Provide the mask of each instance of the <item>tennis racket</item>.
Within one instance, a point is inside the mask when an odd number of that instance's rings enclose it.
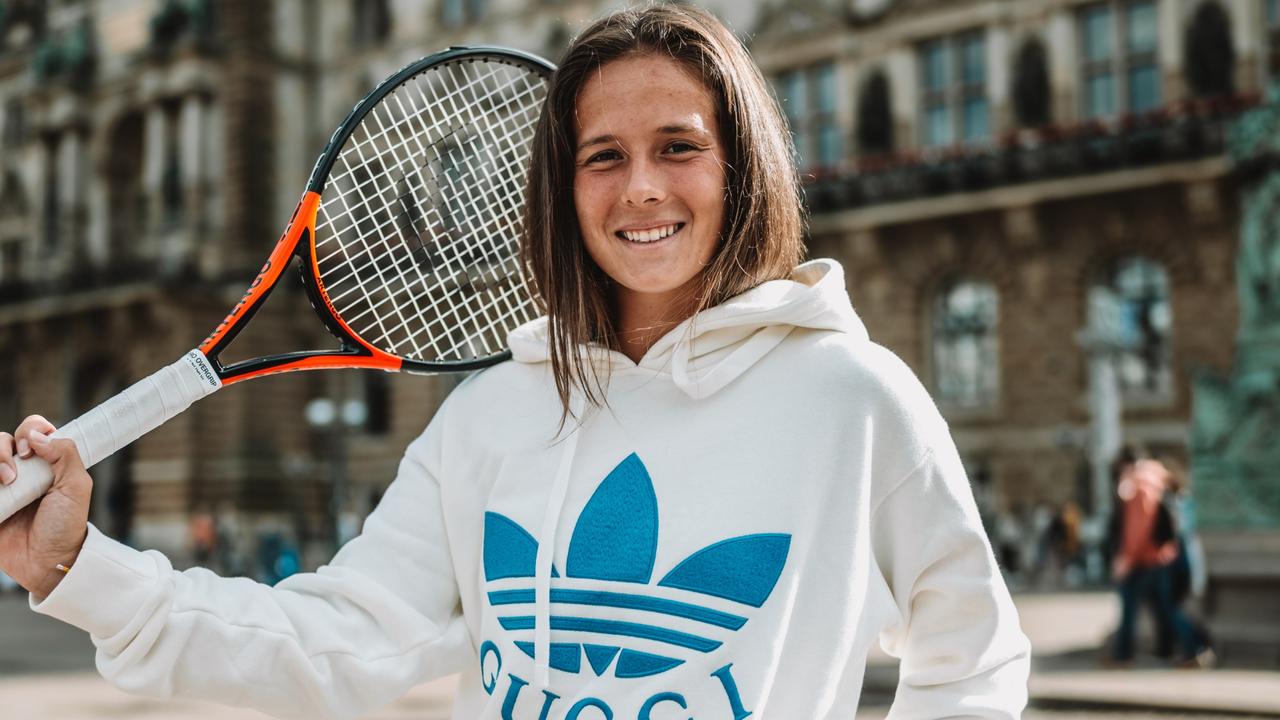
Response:
[[[241,301],[197,348],[55,432],[73,440],[88,468],[224,386],[272,373],[327,368],[362,368],[429,373],[478,369],[507,359],[506,334],[541,313],[521,273],[518,248],[531,143],[553,65],[531,54],[496,47],[455,47],[414,62],[382,82],[353,109],[327,142],[285,231]],[[219,356],[254,316],[291,262],[297,260],[308,297],[324,327],[340,341],[338,349],[269,355],[224,366]],[[47,463],[34,457],[18,460],[17,481],[0,489],[0,523],[47,492],[53,476]]]

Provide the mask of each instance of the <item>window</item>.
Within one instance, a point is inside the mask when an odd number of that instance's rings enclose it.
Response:
[[[1129,258],[1117,264],[1096,283],[1092,291],[1106,299],[1116,315],[1120,337],[1129,347],[1120,354],[1117,366],[1117,373],[1121,391],[1127,396],[1167,395],[1172,389],[1172,373],[1170,365],[1172,314],[1168,296],[1168,281],[1166,272],[1160,265],[1144,258]],[[1091,324],[1105,324],[1098,319],[1090,317]]]
[[[890,153],[893,149],[893,125],[889,85],[886,75],[878,70],[871,74],[864,83],[859,97],[857,135],[859,152],[873,154]]]
[[[829,167],[837,165],[842,158],[840,131],[835,118],[837,95],[835,67],[831,62],[785,73],[777,79],[782,105],[793,134],[798,165],[802,168]]]
[[[53,254],[59,248],[61,235],[60,210],[59,166],[58,145],[56,139],[50,139],[45,144],[45,168],[43,190],[42,222],[44,247],[46,254]]]
[[[949,284],[934,302],[932,336],[932,367],[936,398],[941,404],[970,408],[988,407],[996,401],[999,387],[998,294],[991,284],[978,281],[965,280]]]
[[[107,154],[108,234],[108,255],[112,261],[123,264],[134,255],[146,228],[147,200],[142,181],[145,148],[144,133],[144,120],[141,113],[133,112],[122,118],[113,129]]]
[[[1191,23],[1187,26],[1185,47],[1187,56],[1184,65],[1187,81],[1193,93],[1199,97],[1209,97],[1232,94],[1234,90],[1235,54],[1231,36],[1230,18],[1218,2],[1210,0],[1199,4]]]
[[[920,46],[918,55],[921,72],[921,143],[926,146],[950,145],[959,142],[972,142],[986,140],[991,135],[989,103],[987,97],[986,41],[981,31],[932,41]]]
[[[446,27],[452,27],[475,22],[482,18],[487,8],[487,0],[442,0],[441,11],[441,20]]]
[[[358,49],[380,44],[386,40],[390,32],[391,20],[387,0],[353,0],[352,45]]]
[[[163,212],[162,219],[166,228],[175,228],[183,222],[185,199],[180,138],[180,104],[174,103],[166,108],[167,118],[165,125],[166,135],[164,149],[163,171],[161,176],[160,201]]]
[[[1160,75],[1157,63],[1158,30],[1156,5],[1153,0],[1135,0],[1128,2],[1097,5],[1085,8],[1079,16],[1082,64],[1082,111],[1085,118],[1107,117],[1123,112],[1144,112],[1158,107],[1161,102]]]
[[[21,254],[22,246],[20,238],[8,238],[0,242],[0,286],[10,284],[18,281],[20,277]]]
[[[1040,41],[1034,38],[1026,41],[1019,50],[1015,67],[1012,94],[1015,116],[1020,127],[1037,127],[1047,124],[1050,119],[1050,87],[1047,52]]]
[[[3,147],[12,149],[22,144],[25,139],[26,130],[22,103],[17,99],[11,99],[5,103],[3,123]]]

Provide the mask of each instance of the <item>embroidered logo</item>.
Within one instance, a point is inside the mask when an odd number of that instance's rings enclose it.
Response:
[[[654,566],[658,547],[658,504],[649,472],[634,452],[617,465],[597,488],[577,519],[567,554],[564,576],[553,566],[551,629],[563,638],[587,635],[596,642],[552,642],[549,663],[552,668],[574,674],[582,672],[583,657],[597,677],[612,671],[616,678],[640,678],[660,674],[680,665],[697,653],[710,653],[721,646],[726,635],[740,630],[749,619],[744,615],[704,605],[699,596],[711,596],[749,608],[761,608],[774,589],[789,553],[791,534],[756,534],[724,539],[694,553],[653,583]],[[517,523],[498,513],[485,513],[483,560],[486,581],[534,577],[537,540]],[[488,591],[489,604],[499,613],[499,625],[516,638],[514,645],[532,659],[535,591],[531,587]],[[634,591],[592,589],[592,580],[634,584]],[[601,619],[599,609],[606,609],[616,619]],[[619,639],[615,642],[598,642],[602,635]],[[654,586],[677,592],[653,593]],[[580,614],[586,607],[595,607],[596,613]],[[639,639],[646,651],[633,647]]]

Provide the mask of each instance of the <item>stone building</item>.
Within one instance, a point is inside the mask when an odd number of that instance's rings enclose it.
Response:
[[[852,296],[874,338],[892,348],[917,370],[948,418],[981,500],[992,515],[1022,515],[1034,527],[1032,508],[1074,501],[1101,517],[1110,498],[1091,466],[1090,352],[1081,339],[1083,329],[1108,322],[1123,343],[1113,350],[1123,440],[1186,462],[1193,374],[1229,368],[1238,305],[1234,286],[1238,201],[1223,134],[1239,113],[1256,103],[1275,67],[1277,3],[1218,0],[904,0],[850,4],[792,3],[763,13],[752,47],[788,107],[808,185],[813,253],[844,258]]]
[[[772,82],[792,123],[811,212],[811,254],[843,261],[855,305],[875,338],[903,357],[924,380],[948,418],[987,514],[1012,518],[1074,499],[1090,511],[1105,509],[1090,467],[1089,355],[1079,331],[1107,319],[1126,343],[1116,357],[1124,439],[1185,460],[1193,372],[1228,369],[1237,309],[1233,283],[1238,209],[1222,136],[1227,123],[1256,100],[1280,58],[1280,0],[726,0],[706,3],[742,35]],[[464,43],[504,44],[554,57],[581,25],[616,4],[591,0],[358,0],[315,3],[298,0],[66,0],[53,3],[0,1],[0,361],[0,424],[8,426],[29,411],[66,419],[193,346],[235,301],[294,206],[318,149],[355,100],[391,71],[433,49]],[[333,453],[339,436],[349,492],[337,506],[359,515],[393,474],[401,449],[423,426],[454,380],[352,372],[295,374],[228,388],[97,469],[95,521],[136,543],[182,553],[192,510],[236,507],[246,548],[277,527],[322,558],[333,534]],[[300,293],[286,283],[240,344],[244,355],[323,344]],[[367,411],[350,430],[312,428],[302,416],[308,398],[359,399]]]

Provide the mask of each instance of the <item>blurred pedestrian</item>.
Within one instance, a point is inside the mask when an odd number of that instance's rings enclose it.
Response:
[[[218,540],[215,520],[208,508],[202,505],[198,507],[190,516],[188,524],[188,536],[194,564],[198,566],[206,566],[210,564],[215,555]]]
[[[1000,566],[1010,586],[1020,586],[1023,568],[1022,548],[1026,532],[1021,521],[1022,507],[1021,503],[1014,503],[1012,507],[1007,507],[997,515],[995,525],[996,551]]]
[[[1198,640],[1193,626],[1176,604],[1173,591],[1173,576],[1170,567],[1178,555],[1174,521],[1164,501],[1169,472],[1159,460],[1136,459],[1123,470],[1117,490],[1120,512],[1118,550],[1112,562],[1112,575],[1118,586],[1121,602],[1121,617],[1111,656],[1115,663],[1128,663],[1134,659],[1138,609],[1149,601],[1155,606],[1157,625],[1167,623],[1177,646],[1179,662],[1188,666],[1211,663],[1212,653]]]
[[[1053,588],[1078,585],[1083,571],[1082,565],[1083,559],[1081,536],[1082,515],[1079,507],[1074,501],[1067,501],[1061,505],[1054,514],[1046,533],[1048,585]]]
[[[215,569],[218,574],[224,576],[245,576],[249,573],[248,562],[242,549],[244,545],[242,538],[243,531],[238,512],[233,503],[225,502],[219,505],[216,515],[217,549]]]
[[[1192,625],[1198,643],[1203,647],[1211,645],[1207,628],[1194,611],[1186,609],[1190,600],[1198,607],[1198,600],[1202,598],[1207,585],[1207,571],[1202,545],[1197,531],[1194,499],[1190,489],[1189,477],[1181,465],[1174,459],[1165,457],[1160,460],[1168,471],[1161,519],[1157,527],[1157,539],[1174,538],[1178,547],[1177,557],[1168,567],[1175,605],[1185,613]],[[1174,657],[1174,630],[1166,618],[1162,618],[1156,629],[1156,656],[1164,658]]]
[[[1118,452],[1110,467],[1112,507],[1108,520],[1104,548],[1108,566],[1112,565],[1120,550],[1123,515],[1123,503],[1117,502],[1120,484],[1137,460],[1146,456],[1145,450],[1132,445],[1124,445]]]

